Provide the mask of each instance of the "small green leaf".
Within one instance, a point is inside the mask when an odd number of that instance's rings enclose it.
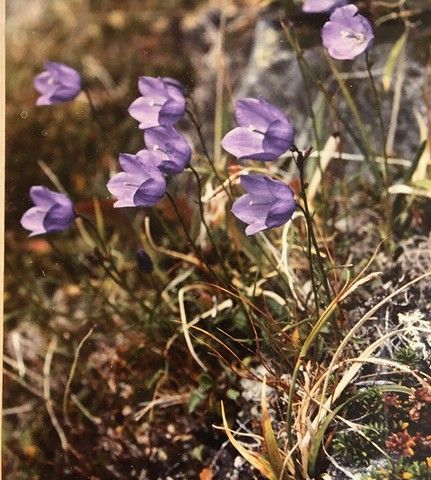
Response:
[[[214,387],[215,383],[213,378],[204,372],[199,378],[199,389],[203,392],[204,392]]]
[[[202,461],[203,455],[204,446],[203,445],[199,445],[194,448],[191,453],[191,456],[199,460],[200,461]]]
[[[236,401],[240,395],[240,394],[241,393],[236,390],[232,389],[228,389],[226,393],[227,398],[228,398],[231,400]]]
[[[189,413],[193,413],[197,407],[205,397],[203,393],[197,389],[191,393],[188,404],[188,411]]]

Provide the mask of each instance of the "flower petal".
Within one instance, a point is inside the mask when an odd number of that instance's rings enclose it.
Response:
[[[265,224],[270,228],[277,227],[282,225],[288,222],[291,218],[296,208],[296,204],[293,198],[293,193],[292,197],[287,199],[283,199],[279,198],[275,201],[274,201],[269,210]]]
[[[266,217],[270,208],[270,204],[254,204],[250,195],[246,194],[236,200],[233,205],[231,211],[237,218],[245,223],[250,224],[254,223],[259,222],[265,223]]]
[[[54,204],[48,211],[45,216],[43,222],[44,227],[47,232],[53,232],[66,230],[70,226],[73,221],[75,216],[72,205],[66,206],[59,204]]]
[[[293,128],[289,121],[286,119],[282,122],[277,120],[272,123],[265,134],[263,142],[263,147],[266,153],[276,159],[288,150],[293,144],[294,135]]]
[[[240,180],[242,186],[246,191],[249,195],[251,200],[255,203],[271,203],[274,199],[274,195],[269,188],[269,184],[266,177],[262,175],[254,174],[250,174],[246,175],[241,175]]]
[[[55,87],[54,82],[50,81],[52,78],[49,72],[45,71],[36,76],[34,80],[34,86],[37,91],[42,94],[50,93],[54,91]]]
[[[55,203],[57,199],[59,194],[50,190],[46,187],[42,186],[32,186],[30,190],[30,197],[36,206],[41,206],[49,208]]]
[[[159,115],[161,107],[156,104],[152,104],[147,98],[139,97],[129,106],[128,111],[131,116],[140,122],[139,129],[145,129],[157,126],[159,125]]]
[[[239,159],[265,159],[266,155],[263,149],[263,142],[264,136],[257,132],[250,131],[248,128],[238,127],[226,134],[221,143],[224,149]]]
[[[108,182],[107,187],[109,191],[117,200],[114,204],[114,208],[127,207],[133,207],[135,206],[133,198],[138,188],[140,187],[141,183],[140,181],[136,182],[136,177],[132,174],[121,172],[112,177]]]
[[[346,4],[346,0],[305,0],[302,8],[303,12],[310,13],[314,13],[327,12],[335,8]]]
[[[243,98],[235,102],[235,115],[237,123],[241,127],[247,128],[251,125],[257,130],[264,133],[271,122],[273,121],[273,117],[267,109],[263,108],[260,100],[256,98]]]
[[[133,200],[136,206],[149,207],[153,206],[160,201],[166,192],[166,184],[163,176],[157,178],[156,177],[150,178],[143,183],[135,193]]]
[[[46,214],[46,209],[38,206],[35,206],[26,211],[22,217],[20,221],[21,224],[25,229],[31,231],[30,236],[46,233],[45,226],[44,228],[43,220]]]
[[[167,99],[168,95],[165,84],[162,78],[158,78],[146,76],[140,76],[138,82],[138,88],[141,94],[145,98],[151,98],[156,103],[161,104]]]
[[[162,172],[166,174],[176,174],[182,172],[189,163],[191,158],[191,150],[190,146],[183,135],[176,131],[174,127],[170,126],[161,126],[150,129],[147,129],[144,134],[145,143],[149,149],[155,152],[159,152],[164,154],[164,160],[158,165]]]
[[[159,120],[159,125],[172,125],[179,121],[183,117],[185,110],[185,101],[184,97],[178,98],[169,98],[160,109]]]
[[[268,228],[262,221],[259,221],[252,224],[248,225],[246,229],[245,230],[246,235],[248,236],[253,235]]]
[[[131,174],[142,175],[144,167],[142,161],[139,157],[138,154],[134,155],[133,154],[121,153],[119,156],[119,162],[121,166],[124,171]]]
[[[156,151],[145,149],[139,150],[136,155],[144,166],[151,165],[158,168],[163,173],[162,166],[165,162],[169,162],[169,158],[164,152],[155,150]],[[148,177],[146,175],[145,179]]]

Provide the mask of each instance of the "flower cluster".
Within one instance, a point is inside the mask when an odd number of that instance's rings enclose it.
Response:
[[[130,104],[128,113],[139,122],[139,129],[143,130],[145,147],[135,154],[121,153],[118,158],[122,171],[114,175],[107,184],[107,188],[116,199],[114,207],[153,207],[166,193],[166,175],[180,174],[190,163],[192,150],[184,136],[175,129],[174,125],[183,118],[186,110],[185,89],[179,82],[170,78],[141,76],[138,81],[139,97]],[[226,134],[222,141],[223,148],[239,160],[275,161],[293,146],[294,131],[291,123],[281,111],[261,97],[239,99],[235,106],[235,115],[238,126]],[[296,207],[293,193],[290,187],[279,181],[263,175],[241,175],[241,184],[247,192],[233,203],[232,213],[247,225],[245,232],[249,235],[284,224],[290,219]],[[373,42],[374,36],[370,22],[360,14],[355,5],[345,5],[347,0],[304,0],[303,12],[332,12],[322,31],[322,40],[330,56],[336,59],[352,59],[367,50]],[[29,193],[35,205],[22,216],[21,223],[32,235],[63,230],[69,227],[75,217],[72,203],[66,195],[50,191],[46,187],[34,186]],[[36,105],[53,105],[73,100],[82,90],[81,76],[76,70],[64,64],[53,62],[45,62],[45,71],[36,76],[34,83],[36,89],[40,94]]]
[[[113,207],[150,207],[159,202],[166,192],[166,183],[164,175],[181,173],[189,163],[191,158],[191,149],[186,139],[172,126],[182,118],[185,112],[185,104],[184,89],[180,83],[170,78],[155,78],[143,76],[139,78],[138,86],[141,96],[132,103],[128,110],[131,116],[140,122],[138,127],[144,131],[144,139],[146,147],[135,154],[120,154],[119,162],[124,171],[113,176],[107,185],[108,191],[118,199]]]
[[[235,107],[235,116],[239,126],[226,134],[222,141],[222,145],[225,150],[241,160],[249,159],[253,160],[272,161],[276,160],[289,149],[293,146],[294,131],[291,123],[283,113],[267,101],[261,98],[245,98],[237,101]],[[252,235],[263,230],[283,225],[290,219],[296,207],[293,193],[290,187],[281,182],[262,175],[250,174],[240,176],[241,185],[247,193],[234,202],[231,212],[240,220],[248,225],[245,231],[246,235]]]

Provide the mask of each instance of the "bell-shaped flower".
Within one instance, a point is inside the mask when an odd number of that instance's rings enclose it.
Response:
[[[34,82],[35,89],[42,95],[37,100],[36,105],[52,105],[66,102],[74,99],[81,92],[81,78],[79,73],[69,66],[59,63],[49,61],[45,63],[45,71],[36,76]]]
[[[142,96],[138,97],[130,106],[128,111],[131,116],[140,122],[139,128],[144,130],[150,128],[162,125],[173,125],[183,117],[185,110],[184,88],[180,83],[173,79],[167,77],[159,78],[140,76],[138,83],[138,87]]]
[[[191,148],[184,136],[177,132],[173,126],[160,126],[145,130],[144,134],[144,138],[148,151],[152,152],[157,155],[158,160],[156,166],[165,174],[177,174],[182,172],[189,164],[191,157]],[[141,150],[137,155],[146,156],[148,155],[145,150]]]
[[[240,176],[241,185],[247,193],[242,196],[234,202],[231,211],[237,218],[248,225],[245,231],[246,235],[252,235],[264,230],[280,226],[286,223],[291,219],[296,207],[296,203],[294,198],[294,194],[290,187],[282,182],[262,175],[254,174]]]
[[[328,12],[338,7],[345,5],[348,2],[345,0],[305,0],[302,7],[302,10],[307,13],[315,13]]]
[[[329,21],[324,24],[322,31],[322,36],[323,44],[327,49],[330,56],[335,59],[344,60],[350,60],[361,54],[370,47],[374,39],[373,29],[369,21],[363,16],[358,13],[358,8],[354,5],[348,5],[336,9],[331,15]]]
[[[30,236],[52,232],[57,232],[65,230],[69,227],[74,220],[76,216],[72,202],[67,195],[52,191],[43,186],[33,186],[30,190],[30,196],[35,206],[25,212],[21,219],[21,225],[26,229],[30,231]]]
[[[222,145],[225,150],[241,160],[246,159],[269,161],[275,160],[292,146],[294,134],[292,125],[285,115],[274,106],[264,99],[260,98],[246,98],[238,100],[235,105],[235,114],[237,122],[239,126],[226,134],[222,141]]]
[[[119,159],[123,172],[118,173],[111,178],[107,185],[109,192],[118,199],[114,204],[115,208],[128,207],[147,207],[154,206],[164,195],[166,191],[166,184],[164,176],[156,166],[150,161],[144,160],[139,155],[125,154],[120,154]]]

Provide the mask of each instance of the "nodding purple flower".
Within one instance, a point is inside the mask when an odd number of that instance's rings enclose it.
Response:
[[[139,249],[136,253],[136,259],[139,269],[145,273],[149,274],[153,272],[154,269],[152,261],[150,257],[143,249]]]
[[[247,193],[235,201],[231,210],[234,215],[240,220],[248,225],[245,231],[246,235],[252,235],[264,230],[280,226],[286,223],[291,219],[296,207],[296,203],[294,199],[294,194],[291,188],[282,182],[262,175],[252,174],[240,176],[241,184]]]
[[[222,141],[223,148],[240,160],[247,159],[267,161],[271,161],[275,160],[292,146],[294,134],[292,125],[285,115],[273,105],[261,97],[257,98],[246,98],[238,100],[235,105],[235,114],[237,122],[239,126],[226,134]]]
[[[316,13],[327,12],[331,11],[336,8],[345,5],[347,2],[347,0],[305,0],[303,4],[302,10],[307,13]]]
[[[157,78],[141,76],[138,82],[138,87],[142,96],[138,97],[130,106],[128,111],[131,116],[140,122],[139,128],[144,130],[150,128],[162,125],[168,126],[174,124],[183,117],[185,110],[184,88],[180,83],[173,79],[167,77],[161,78]]]
[[[322,33],[323,44],[328,50],[329,55],[334,59],[345,60],[351,60],[362,53],[369,48],[373,41],[374,37],[372,27],[369,21],[363,16],[359,14],[356,5],[348,5],[336,9],[331,15],[329,21],[323,26]]]
[[[72,202],[67,195],[52,191],[43,186],[33,186],[30,190],[30,196],[35,206],[26,211],[22,217],[20,222],[23,227],[31,232],[29,236],[37,235],[52,232],[57,232],[65,230],[69,227],[74,220],[76,216]]]
[[[154,206],[164,195],[166,191],[166,184],[164,176],[156,166],[149,161],[142,159],[139,155],[125,154],[120,154],[119,159],[120,164],[124,171],[113,176],[108,183],[107,187],[111,194],[118,199],[113,206],[117,208],[126,207],[147,207]]]
[[[160,126],[145,130],[144,135],[145,143],[150,152],[157,155],[158,159],[156,166],[165,174],[176,174],[180,173],[186,168],[190,161],[191,157],[191,148],[185,138],[171,126]],[[137,155],[146,155],[145,150],[141,150]]]
[[[66,102],[74,99],[81,92],[81,76],[75,69],[63,64],[49,61],[44,64],[46,70],[35,77],[34,84],[35,88],[41,95],[37,100],[36,105],[52,105]]]

